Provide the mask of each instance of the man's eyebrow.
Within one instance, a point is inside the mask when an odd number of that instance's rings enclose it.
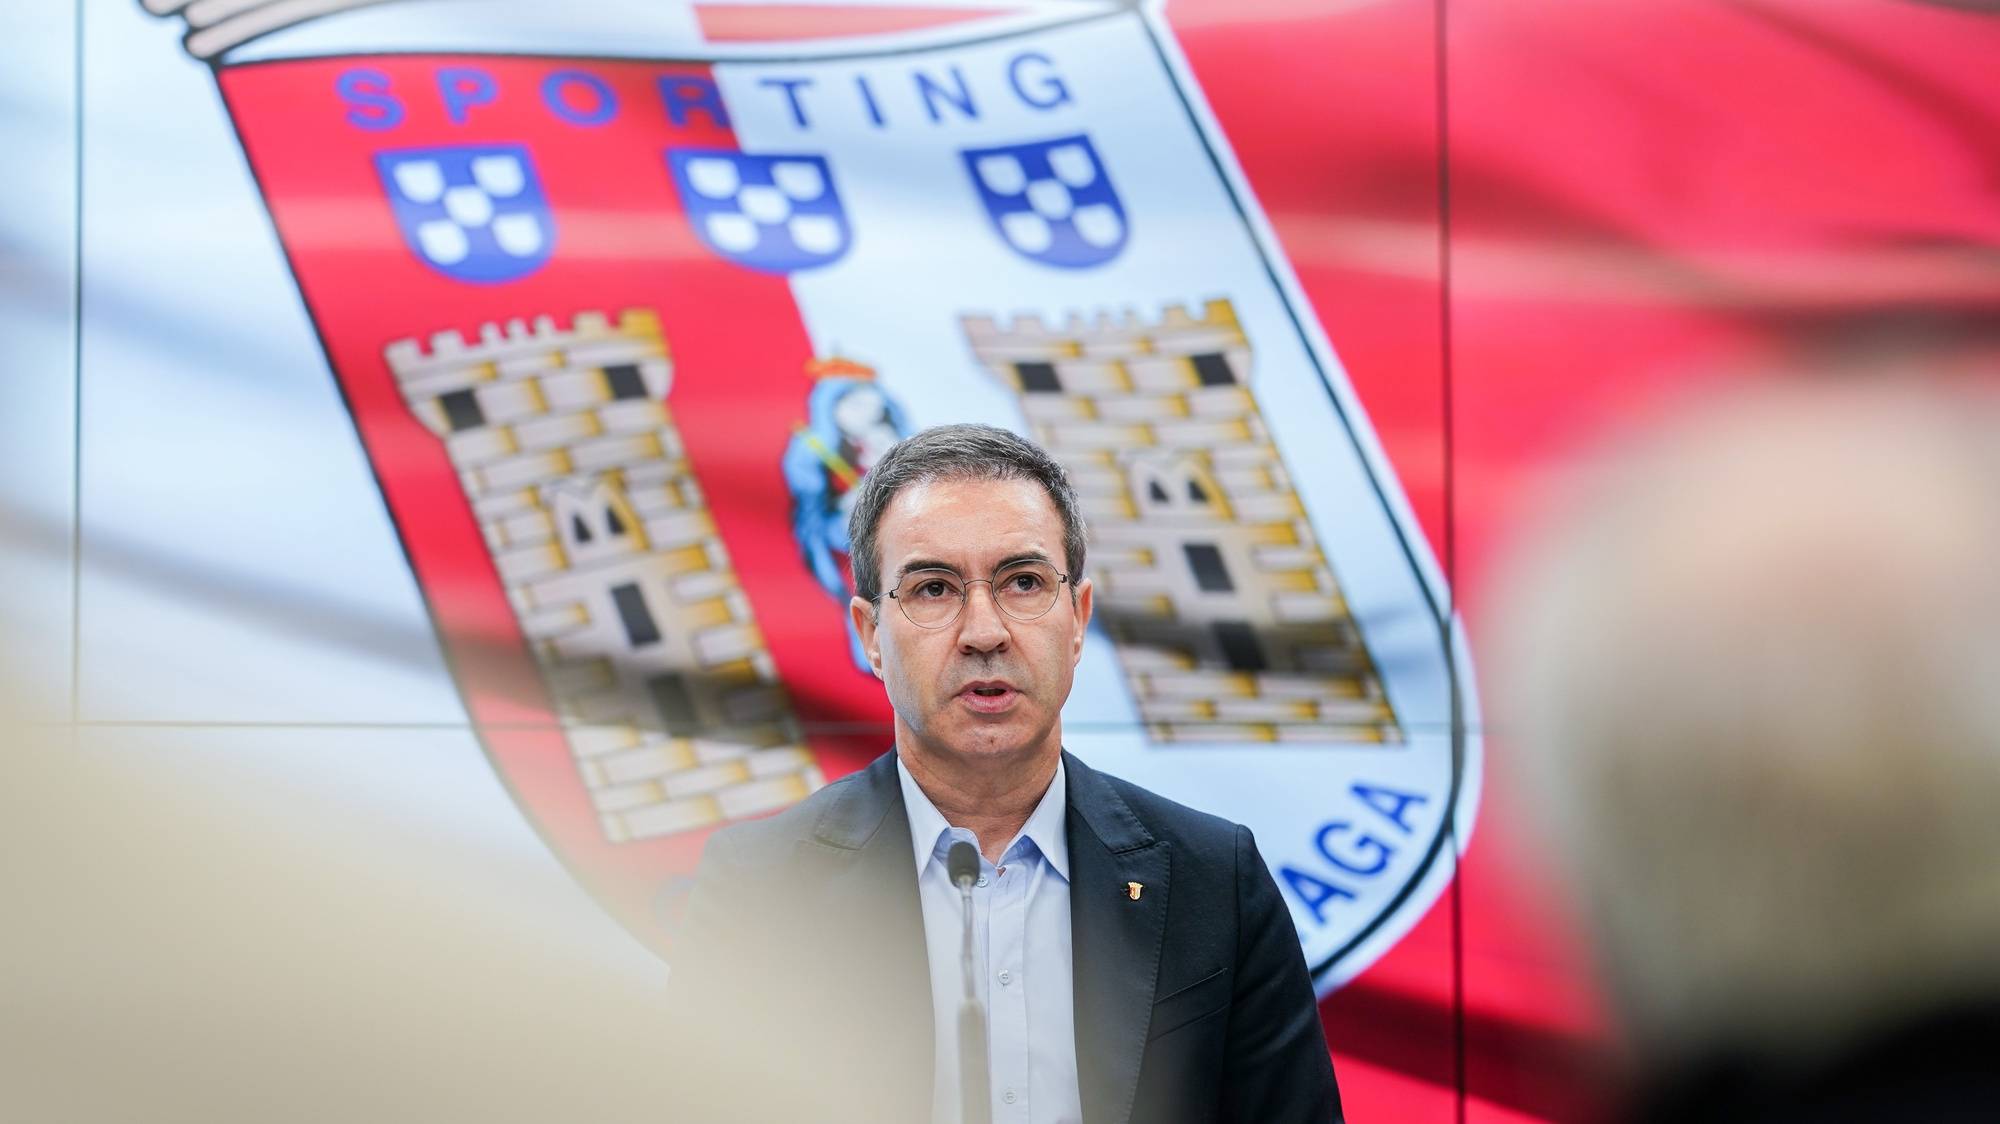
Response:
[[[942,570],[947,571],[955,575],[963,576],[957,567],[943,561],[928,559],[917,559],[906,563],[898,569],[896,576],[899,581],[903,577],[913,572],[925,570]]]
[[[904,563],[896,573],[897,582],[912,572],[930,570],[941,570],[962,577],[964,573],[955,565],[935,559],[917,559]],[[1053,564],[1048,555],[1041,551],[1029,551],[1009,556],[1001,561],[993,568],[995,573],[1020,564],[1035,562]]]
[[[1053,564],[1049,556],[1042,551],[1031,551],[1010,556],[997,564],[994,569],[995,573],[1020,564],[1034,562]]]

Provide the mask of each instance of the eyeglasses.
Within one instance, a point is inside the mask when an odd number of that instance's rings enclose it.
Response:
[[[1032,621],[1048,613],[1068,577],[1045,562],[1031,561],[1006,566],[989,579],[966,579],[951,570],[925,569],[906,573],[895,589],[885,594],[899,603],[905,616],[917,626],[929,629],[945,628],[957,618],[966,603],[970,585],[985,581],[1000,612],[1019,621]]]

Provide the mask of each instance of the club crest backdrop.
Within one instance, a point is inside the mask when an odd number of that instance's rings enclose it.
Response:
[[[201,3],[106,0],[32,31],[75,65],[15,69],[9,143],[70,173],[14,210],[7,232],[60,301],[15,305],[13,352],[54,390],[17,389],[10,502],[23,549],[9,662],[90,739],[172,727],[300,783],[352,785],[363,803],[470,831],[467,803],[494,797],[477,830],[552,856],[647,955],[672,961],[674,928],[703,842],[716,827],[786,807],[888,748],[888,710],[849,630],[846,513],[856,486],[894,440],[936,423],[983,420],[1035,438],[1067,465],[1084,502],[1098,610],[1064,720],[1067,745],[1095,765],[1253,828],[1292,914],[1356,1120],[1561,1119],[1592,1102],[1598,1022],[1579,964],[1532,873],[1512,868],[1483,807],[1477,584],[1524,491],[1571,452],[1691,385],[1921,322],[1974,364],[1990,359],[1996,211],[1969,186],[2000,102],[1974,61],[2000,44],[1991,16],[1895,0],[1751,7],[1664,0],[1549,12],[1495,3],[738,3]],[[449,782],[409,788],[398,755],[445,755]],[[340,746],[366,742],[391,762],[343,769]]]

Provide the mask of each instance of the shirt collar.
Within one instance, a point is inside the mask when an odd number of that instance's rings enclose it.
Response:
[[[1066,768],[1059,758],[1055,775],[1047,790],[1017,837],[1029,839],[1066,883],[1069,879],[1066,825]],[[899,755],[896,765],[910,827],[916,869],[920,875],[929,862],[942,855],[955,831],[916,782]]]
[[[915,781],[899,754],[895,762],[909,823],[916,867],[920,875],[945,836],[951,832],[950,825]]]

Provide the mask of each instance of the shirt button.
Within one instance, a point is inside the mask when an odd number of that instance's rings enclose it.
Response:
[[[1016,1102],[1017,1098],[1016,1094],[1011,1088],[1003,1094],[1003,1101],[1008,1104],[1012,1104]]]
[[[1011,970],[1003,969],[998,972],[998,980],[1003,986],[1011,984],[1012,977]]]
[[[989,879],[982,874],[976,881],[976,887],[987,887]]]

